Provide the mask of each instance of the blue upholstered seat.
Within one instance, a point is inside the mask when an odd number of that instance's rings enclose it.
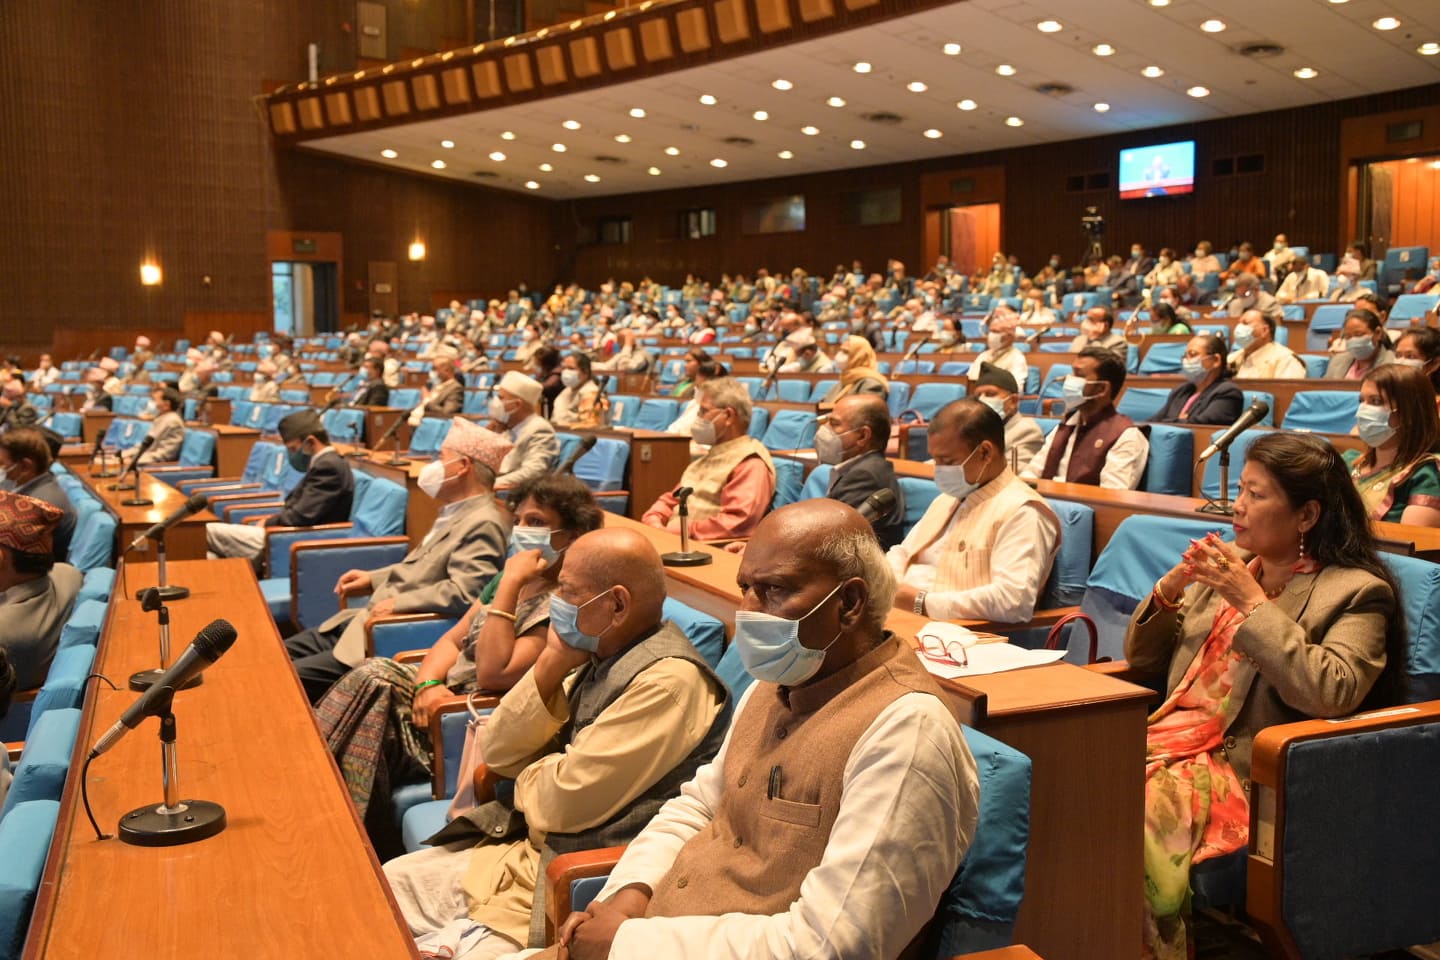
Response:
[[[1359,403],[1359,391],[1313,390],[1296,392],[1287,409],[1282,425],[1286,430],[1303,430],[1333,433],[1347,433],[1353,428]]]
[[[761,438],[761,443],[771,450],[807,449],[813,446],[816,424],[815,415],[808,411],[783,409],[774,412],[769,424]]]
[[[47,799],[17,803],[0,821],[0,958],[11,960],[20,956],[27,933],[31,915],[58,818],[59,804],[57,800]]]

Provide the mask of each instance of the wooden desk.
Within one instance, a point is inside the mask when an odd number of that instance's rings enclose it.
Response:
[[[254,444],[260,438],[260,431],[254,428],[234,426],[224,423],[213,423],[209,426],[192,426],[191,429],[200,429],[215,436],[215,464],[217,477],[237,477],[242,475]]]
[[[220,612],[240,633],[225,657],[208,670],[201,685],[176,696],[180,794],[224,805],[229,826],[216,837],[177,847],[149,848],[95,839],[80,802],[80,759],[137,695],[124,689],[124,677],[157,664],[156,618],[122,596],[112,600],[94,668],[121,683],[119,693],[97,684],[87,694],[78,740],[24,955],[27,959],[171,957],[202,955],[287,959],[320,955],[415,958],[416,952],[332,758],[327,750],[246,560],[173,563],[171,578],[192,588],[191,598],[170,604],[174,650],[179,651]],[[162,797],[156,720],[147,720],[94,763],[90,771],[91,801],[102,828],[112,834],[122,813]],[[154,585],[156,565],[130,565],[127,575],[131,589]]]
[[[71,470],[119,521],[117,532],[117,552],[122,552],[128,544],[152,525],[163,520],[186,502],[187,496],[164,482],[146,474],[140,474],[137,489],[132,491],[116,491],[108,489],[118,478],[91,477],[85,468]],[[205,524],[218,519],[208,510],[202,510],[171,527],[165,536],[168,561],[204,559],[206,555]],[[142,559],[149,559],[153,553],[152,545],[146,540],[133,553]],[[125,506],[120,501],[137,497],[153,500],[150,506]]]
[[[101,409],[93,409],[82,412],[82,430],[81,435],[83,443],[93,448],[97,438],[103,436],[116,416],[112,411]]]
[[[409,448],[410,437],[413,430],[405,421],[409,414],[409,409],[373,406],[356,407],[365,411],[364,439],[367,445],[374,446],[398,419],[402,421],[396,435],[385,441],[384,449],[387,452],[396,449],[405,450]]]

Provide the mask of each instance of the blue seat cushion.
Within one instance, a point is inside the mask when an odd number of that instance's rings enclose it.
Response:
[[[291,584],[288,576],[283,578],[269,578],[259,582],[260,588],[268,609],[275,621],[282,624],[288,621],[290,616],[291,592]]]
[[[427,799],[424,801],[410,805],[401,818],[401,831],[403,845],[408,853],[423,848],[423,841],[437,833],[447,823],[446,814],[451,801]]]
[[[62,650],[72,646],[80,645],[95,646],[106,614],[107,603],[98,599],[79,601],[62,630],[58,648]]]
[[[394,788],[391,795],[397,826],[403,826],[403,819],[406,812],[417,805],[433,800],[431,784],[428,779],[422,783],[405,784]]]
[[[58,800],[61,795],[81,717],[80,709],[54,709],[38,717],[31,727],[22,755],[0,814],[0,820],[17,805],[32,800]]]
[[[0,957],[19,957],[27,933],[31,914],[58,817],[59,803],[55,800],[34,800],[15,805],[0,822]]]
[[[116,571],[108,567],[96,567],[85,572],[82,585],[76,602],[90,600],[109,601],[116,576]]]

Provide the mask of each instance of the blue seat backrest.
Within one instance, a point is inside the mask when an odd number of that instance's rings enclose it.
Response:
[[[630,448],[629,442],[612,438],[599,438],[592,449],[582,456],[575,464],[574,475],[583,481],[594,491],[614,491],[623,489]]]
[[[1387,326],[1408,325],[1411,320],[1422,318],[1430,311],[1440,305],[1440,294],[1431,293],[1405,294],[1396,298],[1388,315]]]
[[[428,455],[432,456],[438,452],[448,434],[451,423],[449,419],[440,417],[424,417],[413,432],[410,444],[410,450],[418,454]]]
[[[763,436],[767,428],[769,421],[769,411],[762,407],[753,407],[748,432],[751,437],[759,437]]]
[[[913,529],[933,501],[939,494],[939,490],[933,481],[923,478],[901,476],[898,481],[905,499],[905,516],[904,521],[906,533]]]
[[[1296,354],[1306,369],[1306,379],[1322,379],[1326,372],[1330,359],[1328,355],[1312,354]]]
[[[404,487],[388,479],[371,477],[362,492],[359,481],[362,471],[355,471],[357,483],[351,516],[356,527],[355,534],[359,536],[391,536],[405,533],[408,494]]]
[[[806,478],[799,495],[800,500],[818,499],[826,496],[834,466],[827,464],[821,464],[814,467]]]
[[[784,457],[777,457],[773,460],[776,472],[775,481],[775,490],[772,500],[772,509],[776,509],[796,502],[800,499],[804,474],[804,465],[799,461]]]
[[[87,512],[77,503],[77,510],[81,515],[77,520],[77,527],[68,549],[67,561],[82,572],[96,568],[110,566],[115,547],[115,538],[118,522],[114,516],[97,505]]]
[[[333,441],[344,443],[359,443],[363,434],[365,415],[365,410],[350,408],[336,408],[325,412],[321,418],[330,437]]]
[[[908,407],[912,388],[908,383],[901,381],[891,381],[889,385],[887,400],[887,405],[890,411],[892,418],[896,417]]]
[[[736,382],[746,387],[751,396],[752,400],[758,401],[764,399],[761,395],[765,384],[765,379],[761,377],[735,377]]]
[[[38,717],[30,729],[20,761],[0,812],[0,822],[19,803],[34,800],[59,800],[61,795],[69,768],[72,750],[79,730],[81,711],[76,708],[60,708],[47,711]]]
[[[1359,391],[1315,391],[1296,391],[1287,409],[1282,425],[1285,429],[1337,433],[1347,433],[1353,428],[1359,403]]]
[[[776,381],[774,389],[775,395],[774,399],[784,402],[799,403],[806,403],[809,399],[812,385],[806,380],[781,378]]]
[[[1243,467],[1245,453],[1255,440],[1269,432],[1265,430],[1251,429],[1243,432],[1233,441],[1230,447],[1231,459],[1228,496],[1233,499],[1236,494],[1240,473]],[[1221,458],[1217,455],[1212,457],[1206,462],[1201,487],[1201,495],[1210,498],[1220,498],[1220,471],[1219,462]],[[1217,430],[1210,436],[1211,440],[1223,433],[1223,430]]]
[[[50,424],[51,428],[68,440],[80,437],[82,428],[83,419],[81,414],[67,411],[54,414],[51,418]]]
[[[416,388],[398,388],[390,390],[389,397],[389,406],[394,408],[411,409],[419,403],[420,397],[420,391]]]
[[[679,415],[681,402],[669,399],[646,399],[639,404],[634,421],[631,425],[637,429],[664,431]]]
[[[188,430],[184,436],[179,456],[179,464],[186,466],[208,466],[212,464],[216,439],[214,434],[204,430]]]
[[[1190,496],[1194,469],[1194,432],[1183,427],[1166,424],[1148,424],[1143,427],[1149,442],[1149,453],[1140,488],[1147,492],[1186,496]]]
[[[635,395],[623,394],[614,394],[609,397],[609,416],[611,425],[633,427],[639,415],[642,402],[641,398]]]
[[[719,665],[726,646],[725,628],[722,622],[679,601],[667,597],[664,602],[663,616],[680,628],[712,668]]]
[[[1087,505],[1063,500],[1047,500],[1059,520],[1061,537],[1050,575],[1039,599],[1039,607],[1048,608],[1077,605],[1083,597],[1090,573],[1094,531],[1094,509]]]
[[[1384,293],[1389,286],[1401,284],[1409,271],[1413,271],[1417,277],[1425,275],[1428,265],[1429,251],[1427,247],[1412,246],[1410,247],[1393,247],[1388,250],[1379,271],[1379,282]]]
[[[1326,351],[1331,335],[1343,327],[1345,315],[1353,308],[1351,304],[1327,304],[1316,308],[1311,316],[1306,336],[1305,351]]]
[[[21,956],[39,886],[58,819],[59,805],[58,800],[36,800],[18,804],[0,823],[0,861],[4,866],[0,874],[0,956],[7,959]]]
[[[1138,372],[1142,375],[1149,375],[1165,373],[1178,373],[1181,369],[1181,362],[1188,345],[1184,343],[1153,343],[1139,362]]]
[[[907,360],[896,365],[895,370],[895,375],[929,375],[935,372],[936,364],[932,361]]]
[[[1247,410],[1257,400],[1263,400],[1270,409],[1259,422],[1260,425],[1274,426],[1274,415],[1275,399],[1273,394],[1261,391],[1244,390],[1242,392],[1244,405]]]
[[[816,418],[812,412],[801,410],[782,410],[774,411],[770,422],[761,439],[761,443],[771,450],[803,449],[812,447],[816,428]]]
[[[839,383],[835,380],[819,380],[814,384],[806,402],[817,403],[821,402],[828,393],[832,389]]]
[[[716,668],[717,674],[730,690],[733,703],[738,704],[739,699],[754,681],[753,677],[747,672],[739,655],[738,648],[732,644],[726,648]]]
[[[1440,565],[1418,558],[1382,552],[1381,557],[1398,582],[1407,637],[1407,701],[1417,702],[1440,698]]]
[[[914,409],[921,413],[928,422],[946,405],[965,396],[966,391],[964,384],[927,382],[914,387],[907,409]]]
[[[1161,412],[1170,393],[1169,389],[1156,387],[1126,387],[1120,397],[1115,409],[1138,423],[1150,420]],[[1168,346],[1167,343],[1156,346]]]

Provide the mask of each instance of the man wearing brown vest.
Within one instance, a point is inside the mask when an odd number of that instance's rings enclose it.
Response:
[[[1127,378],[1124,361],[1112,351],[1091,347],[1082,351],[1075,361],[1072,374],[1065,378],[1063,390],[1065,417],[1021,474],[1022,479],[1050,479],[1117,489],[1136,489],[1143,475],[1148,457],[1148,440],[1128,417],[1116,411],[1114,404]]]
[[[737,575],[742,594],[733,640],[756,683],[744,695],[722,749],[631,843],[595,902],[563,924],[558,938],[575,960],[608,957],[793,957],[895,958],[929,919],[969,845],[977,819],[978,787],[975,763],[944,695],[905,643],[882,628],[896,586],[869,525],[854,509],[833,500],[811,500],[779,509],[760,522]]]

